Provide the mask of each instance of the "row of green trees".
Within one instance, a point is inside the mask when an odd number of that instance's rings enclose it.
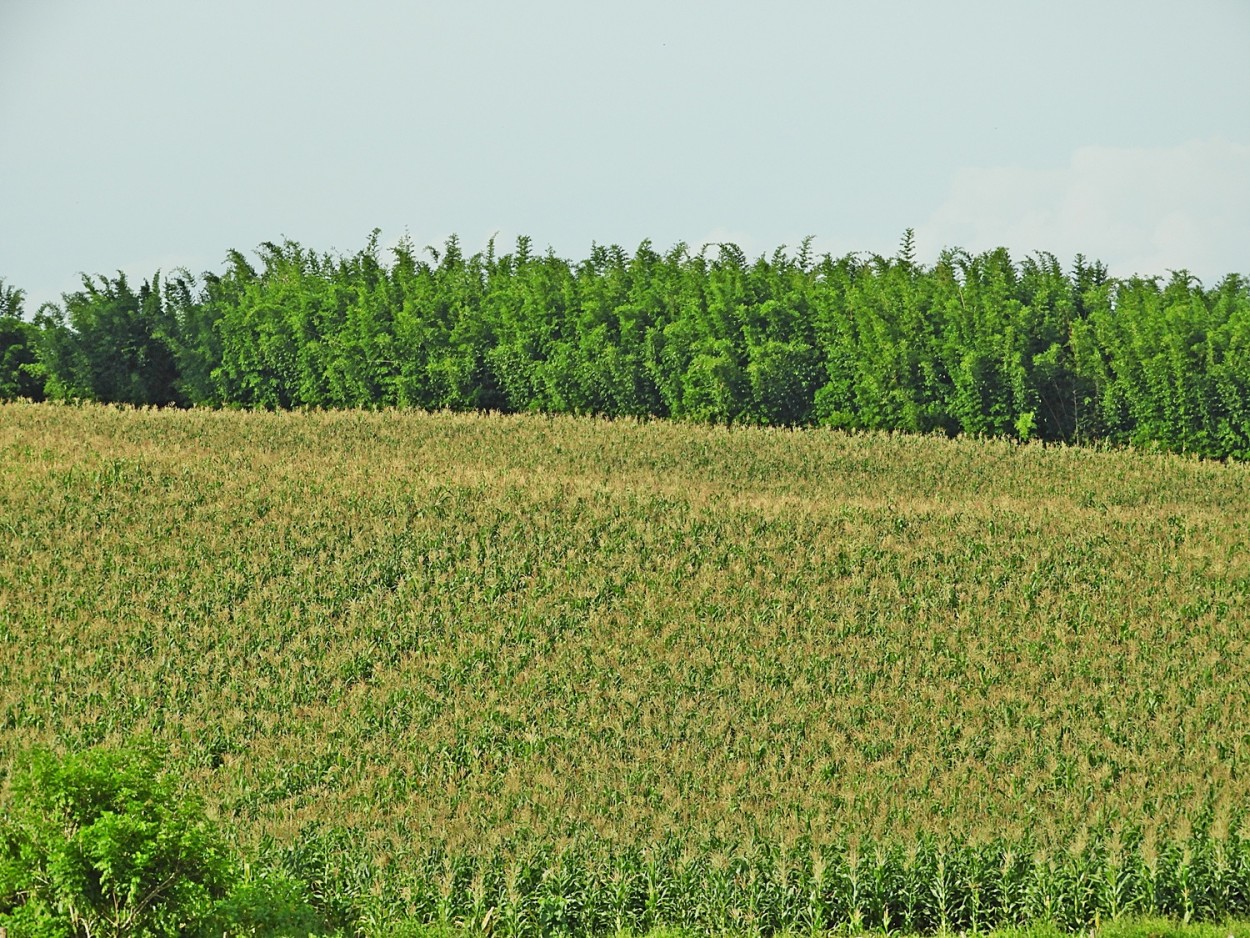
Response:
[[[376,234],[354,256],[323,255],[291,241],[261,245],[257,263],[232,250],[221,273],[156,275],[135,289],[124,275],[85,277],[82,288],[23,322],[20,291],[0,286],[0,395],[131,403],[260,407],[407,407],[551,412],[947,433],[1152,446],[1215,457],[1250,458],[1250,283],[1232,274],[1210,289],[1184,271],[1153,278],[1112,279],[1104,266],[1078,256],[1070,272],[1045,252],[1014,262],[1004,248],[978,255],[947,249],[931,267],[917,263],[910,230],[895,257],[813,255],[810,242],[751,261],[734,244],[678,245],[662,255],[646,241],[634,252],[597,245],[578,263],[536,251],[524,236],[502,256],[492,243],[468,257],[454,236],[439,250],[402,243],[384,263]]]

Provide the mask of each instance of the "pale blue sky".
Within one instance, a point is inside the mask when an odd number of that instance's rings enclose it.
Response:
[[[893,252],[905,227],[917,228],[920,258],[930,262],[945,245],[1054,251],[1067,265],[1076,251],[1105,260],[1120,276],[1186,266],[1210,283],[1232,270],[1250,274],[1250,7],[1246,0],[986,2],[550,2],[187,2],[183,0],[0,0],[0,277],[29,293],[28,309],[77,285],[77,271],[147,275],[157,268],[220,269],[225,251],[287,236],[322,250],[355,251],[377,225],[385,245],[408,233],[417,244],[440,243],[453,231],[474,251],[496,232],[505,249],[520,232],[568,257],[584,257],[593,241],[627,246],[731,239],[754,255],[814,234],[820,250]]]

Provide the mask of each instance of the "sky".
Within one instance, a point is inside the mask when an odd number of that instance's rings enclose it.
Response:
[[[905,228],[915,228],[919,260],[932,263],[944,247],[1052,252],[1068,267],[1077,252],[1106,263],[1114,277],[1185,268],[1211,286],[1229,271],[1250,274],[1250,7],[1248,0],[1086,0],[634,1],[622,2],[330,0],[0,0],[0,278],[27,293],[27,313],[79,286],[82,273],[148,277],[158,269],[221,270],[227,251],[288,238],[322,251],[355,253],[377,227],[383,243],[441,244],[454,232],[471,253],[492,238],[507,251],[520,233],[565,257],[584,258],[593,243],[635,246],[733,241],[754,256],[814,235],[817,251],[895,253]]]

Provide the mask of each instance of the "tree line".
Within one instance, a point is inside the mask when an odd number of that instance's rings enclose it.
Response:
[[[1146,446],[1219,458],[1250,458],[1250,282],[1232,273],[1209,289],[1183,269],[1163,277],[1109,278],[1106,266],[1078,255],[1069,271],[1047,252],[1014,261],[1004,248],[978,254],[948,248],[931,267],[918,263],[910,229],[895,255],[815,255],[810,242],[752,260],[735,244],[677,245],[663,254],[645,241],[633,252],[596,244],[580,262],[537,251],[525,236],[506,254],[490,244],[468,256],[455,236],[421,252],[405,240],[384,259],[376,231],[353,256],[319,253],[291,240],[260,245],[253,260],[233,249],[220,272],[156,274],[135,287],[123,274],[84,276],[81,289],[23,319],[23,292],[0,281],[0,397],[247,408],[377,407],[565,413],[789,426],[804,425]]]

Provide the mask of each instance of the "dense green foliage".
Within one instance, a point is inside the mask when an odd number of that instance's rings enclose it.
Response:
[[[147,404],[237,405],[264,408],[385,406],[670,417],[701,421],[915,431],[1074,442],[1107,441],[1222,457],[1250,458],[1250,283],[1236,274],[1207,289],[1182,270],[1164,278],[1109,279],[1104,266],[1078,257],[1070,274],[1044,252],[1015,263],[1004,249],[978,255],[948,249],[931,268],[917,263],[909,231],[896,257],[814,256],[807,241],[793,257],[781,250],[752,262],[733,244],[708,245],[696,254],[681,244],[662,255],[645,242],[631,255],[619,247],[597,246],[579,263],[532,251],[529,239],[519,238],[514,253],[465,255],[455,237],[423,259],[406,243],[382,264],[375,234],[364,249],[349,258],[319,254],[292,241],[261,246],[259,269],[234,250],[221,274],[156,276],[134,291],[123,276],[95,278],[38,317],[45,388],[15,388],[12,365],[0,374],[0,394]]]
[[[24,293],[19,289],[5,285],[4,280],[0,277],[0,400],[12,400],[21,398],[38,401],[44,398],[43,370],[37,353],[39,330],[22,317]]]
[[[322,924],[305,898],[305,886],[275,870],[256,876],[240,866],[206,818],[196,798],[179,789],[150,746],[123,750],[89,749],[60,759],[41,751],[30,754],[0,812],[0,925],[20,938],[170,938],[194,935],[290,935],[304,938]]]
[[[163,286],[159,273],[134,292],[123,273],[114,278],[83,278],[83,290],[64,296],[64,310],[47,306],[36,319],[42,333],[42,355],[47,377],[46,393],[54,399],[91,398],[105,403],[166,404],[185,402],[177,390],[179,373],[175,357],[177,325],[170,304],[185,280]]]

